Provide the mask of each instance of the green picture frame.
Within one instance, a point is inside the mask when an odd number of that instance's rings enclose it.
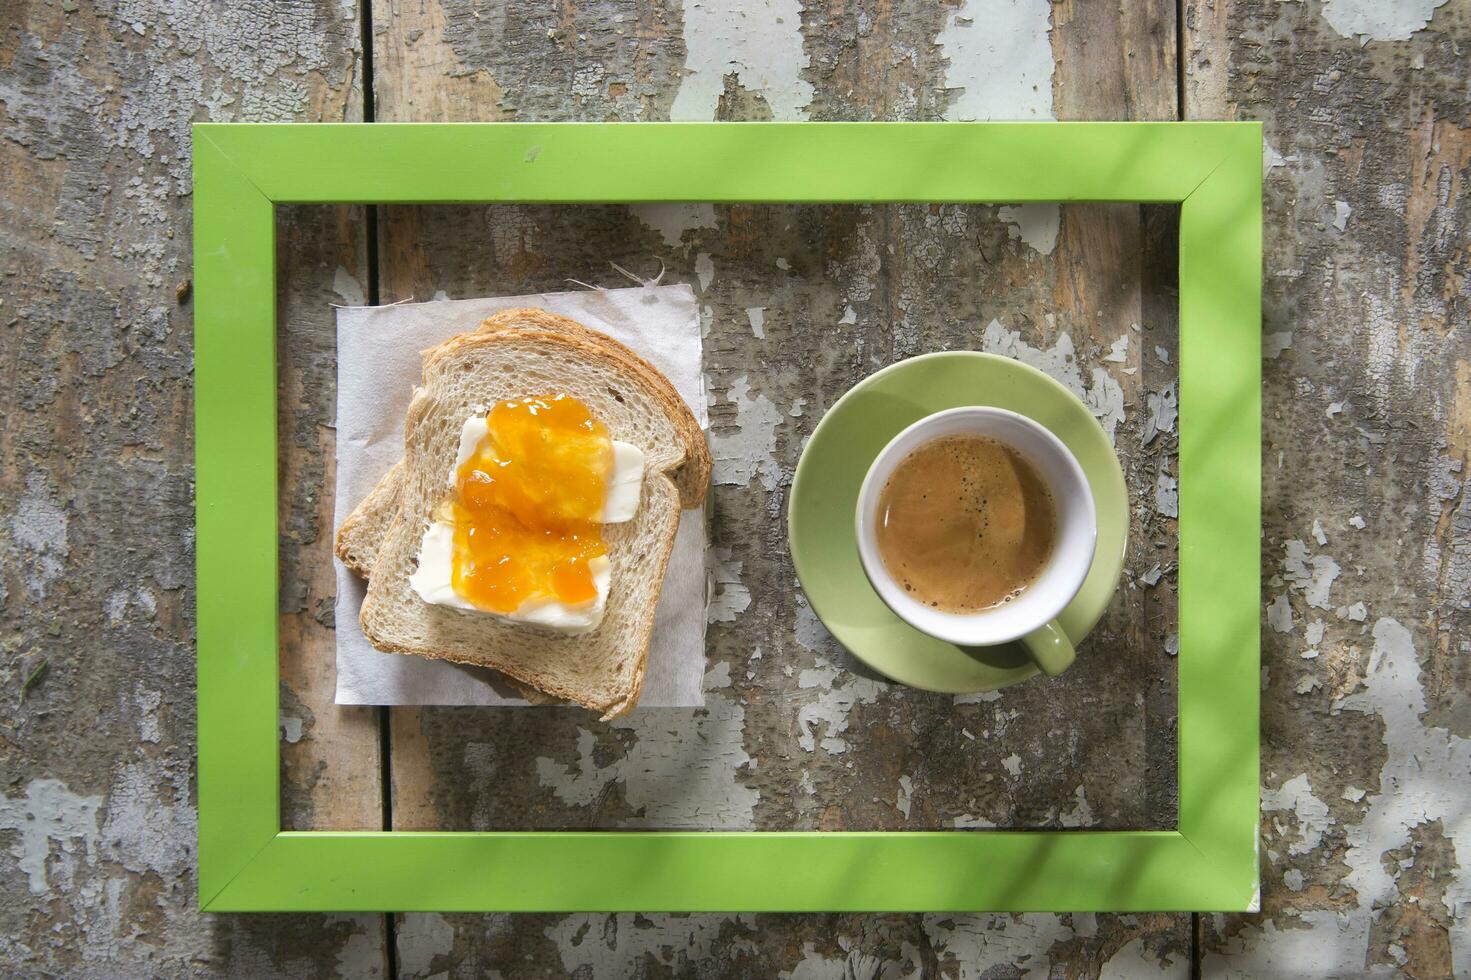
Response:
[[[205,911],[1250,911],[1258,906],[1261,174],[1262,135],[1259,123],[1119,123],[934,123],[194,125],[193,131],[197,556],[199,904]],[[275,205],[279,204],[507,202],[596,203],[659,201],[803,203],[1108,201],[1180,204],[1178,826],[1170,831],[707,832],[302,832],[281,830],[279,808]]]

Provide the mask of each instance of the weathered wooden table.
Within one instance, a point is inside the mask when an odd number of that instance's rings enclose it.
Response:
[[[450,0],[215,4],[30,0],[0,7],[0,319],[3,335],[0,729],[0,971],[8,975],[954,977],[1471,975],[1471,641],[1471,326],[1471,94],[1471,2],[1434,0],[1132,4],[750,0],[515,4]],[[475,915],[201,916],[194,911],[192,564],[188,123],[193,120],[646,120],[661,119],[1260,119],[1267,123],[1263,646],[1263,911],[1256,915]],[[1160,207],[715,207],[285,208],[280,216],[283,813],[292,828],[743,828],[1166,827],[1174,821],[1174,214]],[[552,291],[571,278],[615,284],[608,262],[694,284],[702,304],[715,457],[706,709],[639,714],[608,726],[574,710],[340,709],[333,706],[331,529],[335,347],[330,304]],[[1112,434],[1130,480],[1134,517],[1129,564],[1115,606],[1065,678],[974,698],[902,690],[863,670],[829,638],[795,589],[781,518],[795,461],[816,420],[855,380],[898,358],[943,347],[997,350],[1041,366],[1082,395]]]

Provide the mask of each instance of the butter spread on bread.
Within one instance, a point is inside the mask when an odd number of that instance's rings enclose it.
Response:
[[[448,479],[450,493],[421,539],[417,567],[409,583],[424,601],[571,634],[589,632],[601,622],[610,586],[612,566],[605,553],[576,554],[592,541],[602,551],[598,525],[632,521],[638,507],[643,475],[643,453],[636,445],[608,438],[581,404],[571,399],[553,397],[515,400],[468,418],[462,427],[457,455]],[[459,492],[465,480],[484,497],[498,489],[505,500],[484,500],[478,512],[467,507]],[[556,572],[587,579],[579,595],[558,589]],[[491,577],[489,601],[478,602],[473,581],[477,563],[482,578]],[[473,547],[475,531],[490,542]],[[579,482],[588,499],[575,499]],[[582,529],[584,542],[569,542]],[[500,428],[492,431],[491,419],[500,419]],[[568,432],[567,422],[581,422]]]

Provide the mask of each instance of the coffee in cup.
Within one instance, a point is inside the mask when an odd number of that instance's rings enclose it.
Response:
[[[1043,673],[1051,675],[1064,671],[1076,656],[1071,641],[1056,618],[1078,593],[1091,568],[1097,536],[1095,504],[1086,476],[1068,448],[1041,423],[1014,412],[990,406],[953,408],[918,420],[895,436],[876,456],[860,489],[854,522],[860,563],[875,592],[896,615],[924,633],[961,646],[976,647],[1019,641]]]
[[[936,438],[911,451],[894,469],[879,494],[876,534],[879,553],[889,574],[916,600],[946,613],[973,614],[1014,601],[1037,579],[1051,557],[1056,537],[1056,517],[1050,490],[1030,462],[1015,449],[985,434],[960,434]]]

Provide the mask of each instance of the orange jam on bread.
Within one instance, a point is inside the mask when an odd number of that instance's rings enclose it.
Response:
[[[500,402],[488,412],[486,434],[456,471],[449,518],[454,528],[451,581],[455,592],[481,610],[510,614],[530,600],[550,600],[573,606],[593,601],[598,595],[589,561],[607,553],[600,524],[614,459],[612,443],[607,430],[578,399],[558,394]]]

